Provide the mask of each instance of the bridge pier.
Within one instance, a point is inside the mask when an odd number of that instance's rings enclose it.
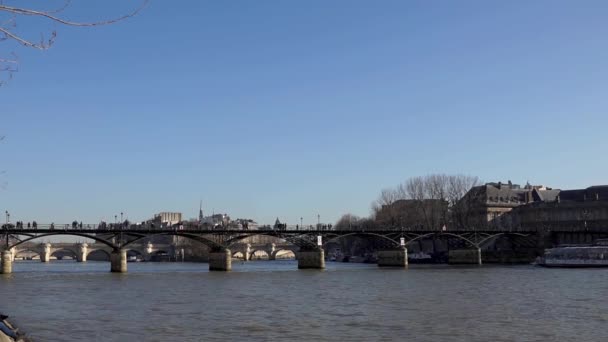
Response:
[[[50,262],[51,252],[51,244],[49,243],[45,243],[47,244],[42,244],[42,251],[40,255],[40,258],[41,262],[46,263]]]
[[[83,243],[79,245],[79,253],[77,256],[77,261],[80,262],[86,262],[87,260],[88,249],[88,245],[87,243]]]
[[[1,262],[1,271],[0,273],[4,274],[8,274],[12,273],[12,252],[9,250],[4,250],[2,251]]]
[[[232,262],[232,255],[230,249],[224,249],[220,250],[214,250],[209,253],[209,271],[231,271],[232,265],[231,260]]]
[[[276,260],[276,245],[275,243],[271,243],[268,250],[266,251],[269,260]]]
[[[323,248],[316,250],[309,250],[301,251],[297,254],[298,264],[299,269],[325,269],[325,257]]]
[[[127,251],[124,249],[120,249],[116,250],[113,250],[110,255],[111,268],[111,272],[120,273],[126,273],[127,271]]]
[[[450,250],[448,254],[448,264],[473,264],[482,265],[482,254],[480,248],[473,249],[466,249]]]
[[[249,261],[251,258],[251,253],[252,255],[251,248],[251,244],[247,244],[247,246],[244,252],[243,253],[243,257],[244,261]]]
[[[408,268],[408,253],[406,247],[401,249],[391,250],[377,251],[377,262],[379,267],[397,267]]]

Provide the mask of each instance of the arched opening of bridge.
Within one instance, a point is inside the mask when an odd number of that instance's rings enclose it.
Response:
[[[24,250],[20,250],[15,252],[14,259],[15,261],[20,260],[22,261],[27,260],[40,260],[40,252],[28,249]]]
[[[110,253],[106,251],[101,249],[97,249],[97,250],[90,251],[87,256],[87,260],[90,261],[96,261],[109,262],[110,260]]]
[[[535,260],[537,256],[542,255],[543,249],[539,254],[538,241],[537,236],[528,234],[510,233],[503,233],[490,236],[480,243],[484,263],[519,264],[529,264]]]
[[[374,263],[381,267],[399,267],[406,268],[408,265],[407,256],[408,252],[406,248],[400,243],[400,239],[394,234],[381,234],[374,232],[352,232],[344,235],[328,234],[328,238],[325,242],[323,246],[326,251],[330,246],[332,250],[328,252],[327,258],[331,261],[353,262]]]
[[[242,252],[235,252],[237,253],[233,253],[232,258],[242,260],[244,260],[245,256]]]
[[[52,252],[50,256],[50,260],[57,260],[62,261],[69,260],[73,261],[77,260],[77,255],[74,251],[67,249],[59,249],[53,252]]]
[[[344,254],[342,248],[343,248],[342,244],[339,241],[333,240],[325,244],[324,248],[326,257],[328,261],[341,262],[344,258]]]
[[[327,254],[327,258],[332,261],[353,262],[362,262],[371,263],[377,261],[377,253],[380,251],[394,250],[400,248],[398,240],[374,233],[360,233],[358,232],[346,235],[333,237],[326,240],[323,247]]]
[[[132,249],[128,249],[126,253],[127,253],[127,262],[138,262],[145,261],[144,255],[140,252],[136,250]]]
[[[277,251],[276,250],[274,259],[277,260],[294,260],[297,258],[296,257],[295,253],[291,250],[290,250],[281,249]]]
[[[483,241],[483,236],[477,236],[473,233],[437,232],[426,233],[409,239],[406,243],[409,254],[409,261],[413,263],[437,263],[460,264],[474,264],[481,265],[481,250],[478,242]]]
[[[266,251],[262,250],[255,250],[255,251],[251,253],[250,260],[269,260],[270,258],[270,257]]]
[[[167,251],[163,250],[159,250],[154,252],[150,254],[150,261],[155,262],[160,262],[175,261],[174,256],[173,256]]]

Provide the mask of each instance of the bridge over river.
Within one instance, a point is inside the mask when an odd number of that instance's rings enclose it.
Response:
[[[0,232],[3,236],[1,263],[1,273],[11,273],[14,259],[21,253],[27,251],[39,256],[41,261],[48,262],[55,252],[62,251],[69,253],[78,261],[84,262],[92,252],[101,251],[109,255],[112,272],[127,272],[128,252],[132,252],[142,256],[144,260],[148,260],[156,253],[167,250],[172,246],[149,243],[151,238],[162,236],[174,236],[184,238],[206,246],[209,250],[209,270],[226,271],[231,270],[233,257],[239,255],[247,261],[259,250],[264,251],[272,260],[282,251],[289,251],[295,254],[300,269],[325,269],[326,251],[342,239],[353,237],[374,241],[376,259],[379,266],[408,267],[408,249],[416,249],[425,242],[434,244],[438,241],[445,240],[459,242],[448,253],[450,263],[482,264],[486,258],[496,262],[496,254],[489,253],[491,248],[499,241],[506,241],[528,252],[527,256],[533,259],[535,255],[540,255],[545,248],[561,243],[585,242],[589,243],[596,239],[608,237],[608,231],[603,229],[571,232],[543,230],[525,231],[478,231],[474,230],[444,231],[422,231],[398,229],[366,231],[362,230],[303,230],[299,229],[233,230],[169,229],[157,230],[135,229],[89,229],[77,228],[54,229],[50,228],[32,229],[16,229],[8,226]],[[41,239],[50,238],[56,236],[68,236],[86,239],[94,242],[88,243],[40,243]],[[267,236],[277,238],[282,242],[258,245],[243,242],[254,236]],[[503,256],[503,262],[513,262],[509,255]]]

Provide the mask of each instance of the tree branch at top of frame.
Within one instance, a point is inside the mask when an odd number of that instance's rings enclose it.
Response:
[[[141,3],[136,9],[124,15],[106,20],[86,22],[70,20],[60,15],[63,11],[71,5],[71,0],[65,0],[61,6],[51,10],[44,10],[32,8],[17,7],[7,5],[0,1],[0,15],[3,14],[10,16],[5,20],[0,20],[0,42],[13,41],[23,46],[40,50],[47,50],[53,45],[57,37],[57,31],[53,29],[47,37],[42,34],[39,40],[28,38],[17,32],[17,22],[19,18],[30,17],[57,23],[65,26],[80,27],[87,27],[100,26],[112,24],[128,19],[136,15],[144,9],[149,4],[150,0],[139,0]],[[0,56],[0,74],[7,74],[0,78],[0,87],[12,79],[14,73],[17,72],[18,59],[14,53],[7,57]]]

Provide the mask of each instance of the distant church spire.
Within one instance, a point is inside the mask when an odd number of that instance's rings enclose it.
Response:
[[[200,201],[199,212],[199,222],[202,222],[204,217],[203,215],[202,204],[202,200]]]

